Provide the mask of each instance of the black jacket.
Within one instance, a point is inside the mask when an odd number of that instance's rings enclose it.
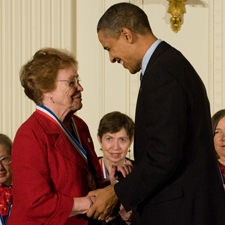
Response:
[[[194,69],[184,56],[178,51],[165,42],[161,42],[153,54],[148,64],[141,83],[136,107],[135,128],[134,151],[136,165],[132,172],[124,179],[114,186],[116,193],[126,210],[130,210],[136,206],[140,214],[140,224],[163,225],[217,225],[225,224],[225,193],[223,189],[219,173],[217,161],[214,148],[211,125],[210,109],[206,91],[202,81]]]

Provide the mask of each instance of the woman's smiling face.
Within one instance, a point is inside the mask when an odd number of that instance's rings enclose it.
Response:
[[[218,123],[216,128],[215,130],[214,139],[214,143],[215,149],[217,153],[220,158],[223,158],[223,162],[225,159],[225,117],[223,117]]]
[[[2,160],[0,163],[0,186],[10,186],[12,181],[12,176],[11,163],[7,164],[3,164]],[[0,144],[0,159],[3,159],[4,156],[10,156],[9,152],[8,152],[5,144]]]
[[[125,130],[125,128],[121,128],[121,129],[119,132],[115,133],[107,133],[103,134],[101,141],[99,136],[98,135],[98,139],[102,148],[103,154],[104,156],[104,160],[109,160],[107,161],[113,162],[117,164],[119,163],[123,164],[129,148],[131,144],[131,141]]]
[[[79,76],[76,70],[71,66],[70,68],[64,69],[59,70],[57,77],[57,82],[55,90],[51,92],[52,96],[52,101],[59,107],[65,108],[69,111],[74,111],[74,112],[82,108],[82,98],[81,93],[83,89],[79,82]]]

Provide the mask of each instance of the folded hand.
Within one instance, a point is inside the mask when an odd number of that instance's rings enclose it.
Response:
[[[118,179],[121,174],[122,174],[123,177],[125,177],[131,172],[133,167],[132,164],[128,163],[124,163],[123,165],[116,166],[112,166],[111,172],[108,177],[110,181],[111,184],[115,182],[114,181]]]

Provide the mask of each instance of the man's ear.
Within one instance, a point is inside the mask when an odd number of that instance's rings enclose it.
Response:
[[[123,37],[130,43],[131,43],[133,39],[133,35],[131,31],[127,28],[124,27],[120,29],[120,30],[122,37]]]

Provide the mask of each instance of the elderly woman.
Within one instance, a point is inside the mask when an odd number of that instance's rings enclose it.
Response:
[[[71,54],[67,51],[50,48],[45,48],[36,52],[32,59],[25,64],[21,69],[20,76],[21,83],[27,96],[37,104],[36,110],[24,124],[19,128],[15,137],[12,149],[12,161],[14,202],[10,217],[8,221],[10,225],[27,224],[55,224],[78,225],[95,224],[95,221],[89,222],[85,214],[94,200],[94,197],[87,197],[88,192],[102,186],[101,185],[103,178],[101,170],[96,153],[95,153],[88,127],[82,119],[74,115],[76,111],[82,108],[82,94],[83,89],[80,83],[80,78],[77,71],[77,62]]]
[[[223,182],[224,184],[225,182],[225,109],[224,109],[215,113],[212,118],[212,126],[214,137],[214,144],[218,159],[218,161],[220,169]],[[225,184],[224,187],[225,189]]]
[[[9,137],[3,134],[0,134],[0,220],[1,224],[7,224],[8,216],[9,216],[12,204],[12,194],[11,190],[12,180],[11,159],[10,160],[11,154],[12,142]]]
[[[126,158],[126,156],[133,141],[134,135],[134,123],[132,119],[127,115],[117,111],[114,111],[103,116],[99,124],[97,137],[99,142],[101,146],[101,150],[103,151],[103,157],[100,157],[99,161],[101,166],[102,171],[104,175],[104,178],[109,178],[112,170],[115,167],[121,166],[125,164],[133,165],[133,161]],[[131,211],[126,213],[125,210],[121,210],[118,216],[108,223],[113,225],[126,224],[130,224],[131,220],[131,216],[132,212]],[[132,171],[126,172],[128,173]]]

